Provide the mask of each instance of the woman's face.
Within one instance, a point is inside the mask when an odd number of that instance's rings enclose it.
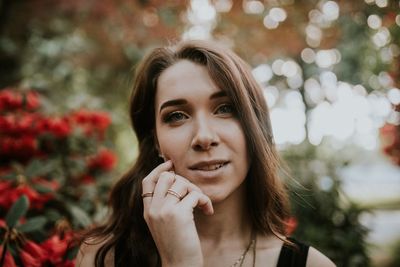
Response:
[[[204,193],[209,196],[214,203],[225,199],[238,189],[246,177],[249,167],[249,159],[245,136],[232,104],[226,93],[216,86],[205,67],[186,60],[182,60],[163,71],[159,78],[158,82],[155,105],[156,123],[156,132],[160,153],[167,159],[172,160],[176,173],[184,177],[201,188]]]

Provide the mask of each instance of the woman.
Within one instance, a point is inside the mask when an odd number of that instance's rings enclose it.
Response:
[[[248,66],[232,52],[211,43],[196,41],[186,41],[170,47],[155,49],[145,58],[137,69],[130,106],[130,117],[139,142],[139,153],[135,166],[115,184],[111,196],[112,213],[108,222],[103,226],[92,230],[78,253],[76,266],[335,266],[330,260],[319,252],[285,236],[285,221],[288,217],[288,202],[285,189],[277,175],[278,160],[273,141],[267,106],[260,88],[252,76]]]

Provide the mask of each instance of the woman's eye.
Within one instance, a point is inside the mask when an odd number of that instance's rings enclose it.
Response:
[[[219,114],[233,114],[235,112],[234,107],[230,104],[224,104],[220,106],[217,109],[216,113]]]
[[[178,122],[187,118],[187,117],[184,113],[180,112],[173,112],[167,115],[166,115],[163,121],[167,123],[171,123]]]

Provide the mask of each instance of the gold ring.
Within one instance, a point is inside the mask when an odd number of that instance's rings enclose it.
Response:
[[[176,192],[171,189],[169,189],[168,188],[167,193],[172,195],[176,197],[177,197],[180,201],[183,197]]]
[[[151,192],[146,192],[148,193],[143,193],[142,196],[142,198],[149,197],[153,197],[153,194],[155,193]]]

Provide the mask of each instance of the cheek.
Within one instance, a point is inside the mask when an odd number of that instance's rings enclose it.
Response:
[[[238,123],[231,129],[230,142],[232,148],[235,152],[239,170],[236,170],[240,172],[244,172],[247,174],[248,169],[251,161],[248,150],[248,145],[246,141],[246,137],[245,134],[242,129],[241,125]]]
[[[170,159],[175,164],[179,163],[183,157],[184,157],[188,141],[188,139],[183,130],[179,130],[175,131],[171,130],[167,131],[160,130],[158,133],[158,140],[161,153],[165,156],[167,160]]]
[[[231,126],[231,128],[229,132],[230,133],[230,137],[229,138],[231,143],[234,147],[234,150],[243,155],[247,155],[248,153],[246,138],[246,137],[242,128],[238,121],[235,124]]]

